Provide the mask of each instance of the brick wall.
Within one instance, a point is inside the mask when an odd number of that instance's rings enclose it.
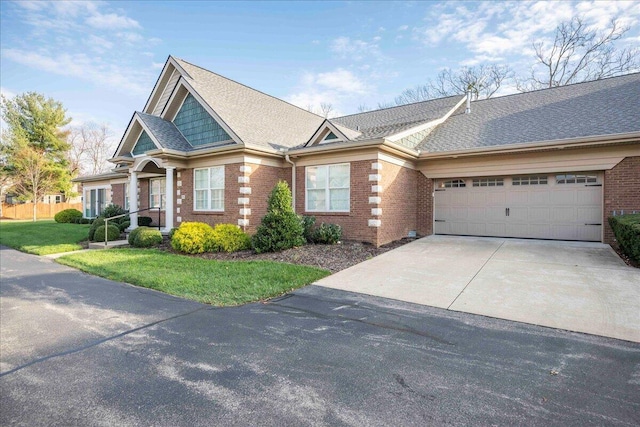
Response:
[[[251,210],[251,214],[245,217],[249,220],[249,224],[244,230],[251,234],[255,233],[258,225],[260,225],[262,217],[266,214],[268,205],[268,197],[279,180],[286,180],[291,188],[291,169],[263,165],[251,164],[247,163],[245,166],[250,168],[250,172],[245,172],[244,175],[249,177],[249,183],[246,185],[251,187],[251,195],[247,196],[250,200],[248,206]]]
[[[604,242],[609,244],[613,243],[614,239],[613,233],[608,223],[607,218],[612,215],[614,210],[617,211],[624,210],[625,214],[633,211],[640,212],[640,156],[624,158],[620,163],[610,170],[605,171],[604,188],[604,216],[603,220],[604,230]]]
[[[377,244],[382,245],[406,237],[410,231],[416,231],[417,207],[416,197],[418,174],[422,175],[421,172],[406,168],[386,162],[379,161],[380,169],[371,171],[370,173],[381,177],[380,184],[382,188],[380,207],[382,213],[379,217],[381,221]],[[372,214],[371,218],[376,218]]]
[[[305,212],[305,167],[297,167],[296,174],[297,187],[296,196],[296,213],[303,215],[316,216],[316,224],[327,223],[339,224],[343,229],[343,239],[368,242],[378,246],[378,228],[368,226],[368,220],[371,216],[371,208],[369,204],[369,197],[371,193],[371,184],[368,177],[372,172],[372,160],[350,162],[350,213],[329,213]]]
[[[180,170],[180,177],[176,179],[178,185],[177,190],[181,194],[175,198],[180,198],[181,202],[176,202],[176,226],[183,222],[203,222],[212,225],[223,223],[237,224],[239,216],[238,198],[240,197],[238,179],[241,163],[225,164],[225,179],[224,208],[224,212],[200,212],[194,211],[194,193],[193,191],[194,179],[193,169],[186,169]]]
[[[124,207],[125,197],[124,193],[125,191],[125,184],[113,184],[111,185],[112,193],[112,198],[111,203],[112,203],[121,207]]]
[[[433,234],[433,202],[434,180],[426,177],[423,173],[419,172],[417,176],[417,189],[416,193],[417,203],[416,214],[417,212],[416,227],[417,235],[424,236]]]

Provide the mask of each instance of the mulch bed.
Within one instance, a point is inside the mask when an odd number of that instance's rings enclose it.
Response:
[[[344,241],[334,245],[321,245],[311,244],[274,253],[257,254],[250,250],[228,253],[205,253],[191,256],[207,259],[230,261],[269,260],[317,267],[328,270],[334,273],[345,269],[393,249],[416,240],[416,238],[405,238],[376,248],[370,244],[352,241]],[[158,248],[165,251],[177,253],[171,247],[167,240],[166,241]]]

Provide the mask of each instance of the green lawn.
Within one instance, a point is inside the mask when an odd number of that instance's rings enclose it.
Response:
[[[82,248],[79,242],[87,240],[89,227],[89,224],[79,224],[57,223],[52,220],[42,220],[37,222],[27,221],[0,221],[0,244],[14,248],[21,251],[38,255],[43,255],[74,251]]]
[[[173,254],[152,249],[110,249],[71,254],[59,258],[58,262],[101,277],[154,289],[170,294],[209,304],[222,306],[235,305],[271,298],[311,283],[330,274],[328,271],[310,267],[267,261],[218,261]]]

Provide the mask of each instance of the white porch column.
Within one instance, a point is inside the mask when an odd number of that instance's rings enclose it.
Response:
[[[138,193],[137,172],[134,171],[130,172],[129,191],[129,212],[136,211],[139,209],[138,204]],[[138,214],[133,212],[130,216],[130,225],[129,229],[132,230],[138,227]]]
[[[166,179],[165,202],[165,230],[169,231],[173,228],[174,224],[174,173],[175,167],[166,167]]]

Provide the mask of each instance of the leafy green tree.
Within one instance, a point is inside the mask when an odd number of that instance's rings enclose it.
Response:
[[[63,192],[68,193],[71,187],[71,174],[68,167],[67,153],[70,147],[67,138],[68,132],[62,129],[72,120],[66,116],[66,111],[61,103],[34,92],[29,92],[10,99],[1,97],[1,115],[8,128],[2,135],[0,153],[5,161],[5,171],[13,180],[14,188],[22,200],[31,200],[34,204],[32,220],[36,221],[37,203],[46,195],[55,192]]]
[[[273,189],[268,200],[268,208],[267,213],[262,219],[261,223],[252,239],[252,244],[254,249],[257,253],[278,251],[294,247],[303,245],[306,241],[303,236],[303,228],[300,220],[293,210],[292,205],[292,197],[291,192],[286,182],[280,181]]]

